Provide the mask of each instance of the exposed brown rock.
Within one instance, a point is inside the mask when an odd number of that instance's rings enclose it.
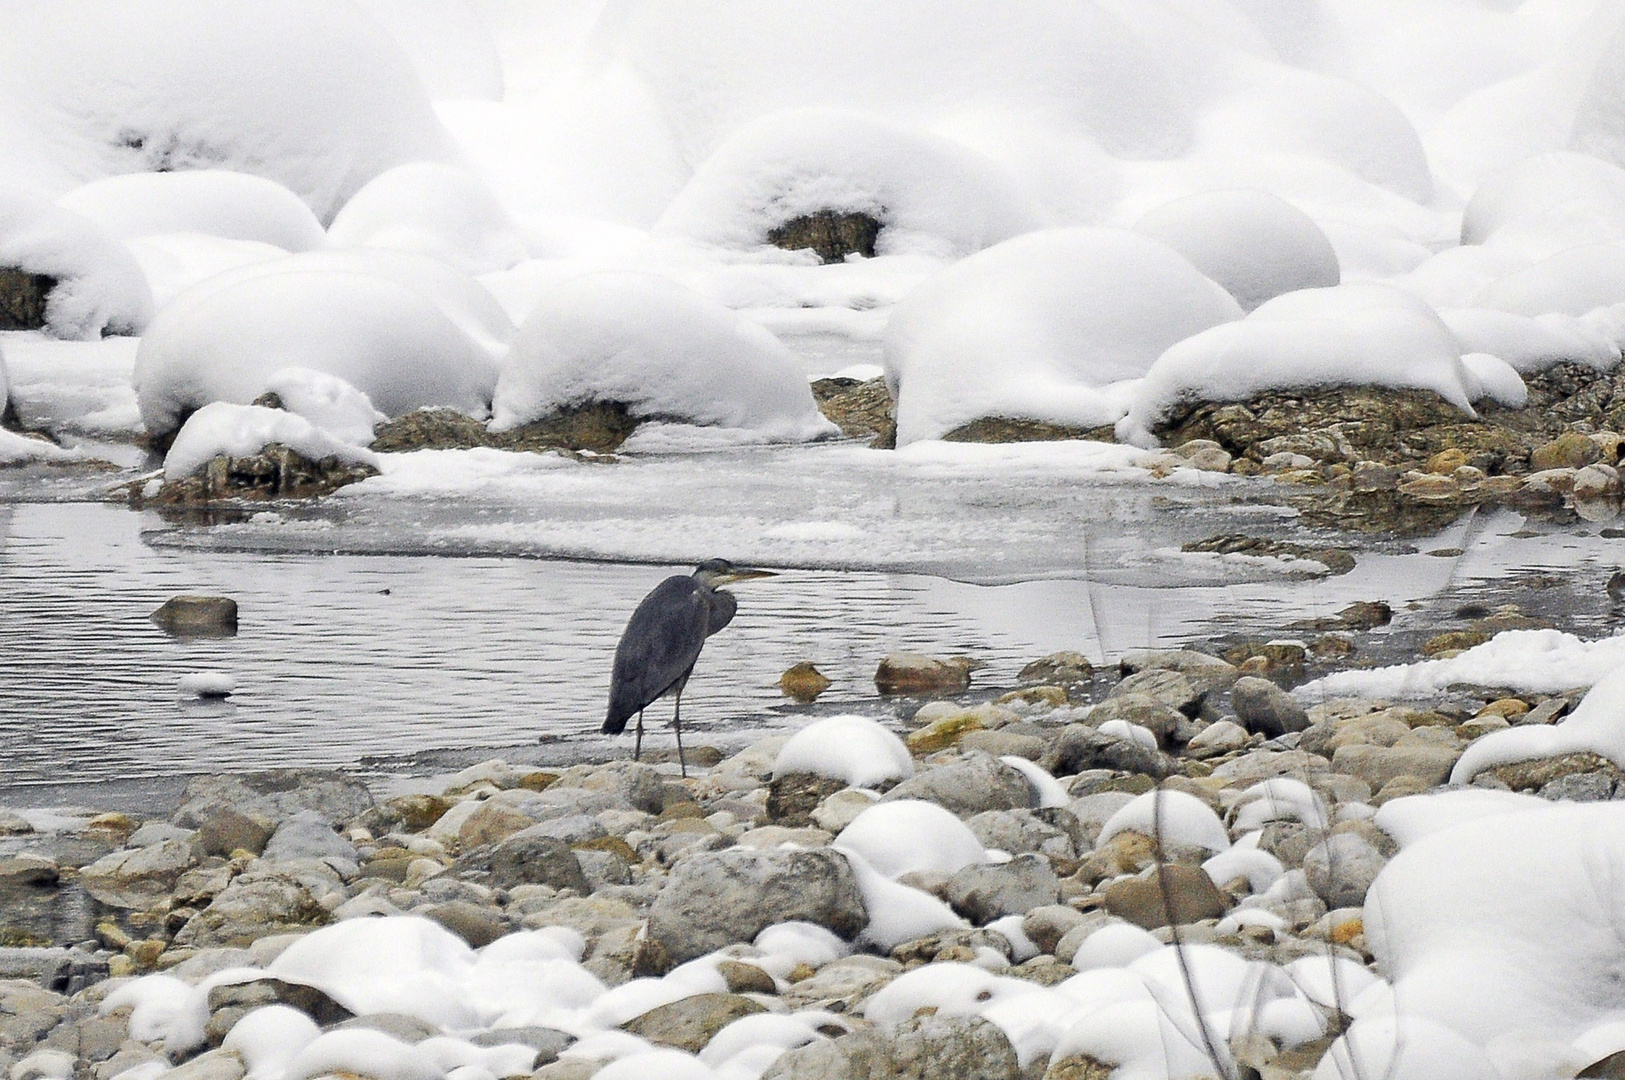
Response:
[[[876,244],[884,223],[868,213],[824,210],[792,219],[769,231],[766,238],[768,243],[787,250],[813,250],[825,264],[840,263],[851,253],[873,258],[876,252]]]
[[[58,282],[54,278],[11,267],[0,267],[0,331],[21,331],[43,329],[46,324],[46,312],[49,295]]]
[[[304,499],[323,496],[341,487],[379,474],[372,466],[331,457],[313,460],[280,443],[270,443],[257,454],[242,457],[216,456],[198,473],[184,479],[166,481],[153,502],[162,505],[194,505],[226,500]]]
[[[590,402],[555,412],[552,416],[500,433],[490,432],[485,423],[449,408],[420,409],[385,422],[376,431],[372,449],[379,452],[399,452],[423,449],[465,449],[481,447],[518,451],[572,450],[611,454],[633,433],[641,420],[631,415],[628,405],[618,402]]]
[[[985,417],[963,424],[942,436],[944,441],[978,443],[1009,443],[1087,439],[1095,441],[1114,442],[1113,428],[1109,426],[1086,428],[1013,417]]]
[[[892,449],[896,444],[895,405],[883,377],[863,382],[847,378],[828,378],[813,381],[810,387],[818,407],[824,416],[839,427],[850,438],[868,441],[873,448]]]
[[[780,690],[786,695],[803,704],[809,704],[816,700],[831,684],[829,679],[825,676],[810,662],[802,662],[794,665],[783,673],[779,681]]]

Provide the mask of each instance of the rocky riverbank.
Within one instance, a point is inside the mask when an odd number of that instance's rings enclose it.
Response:
[[[1216,1051],[1259,1078],[1308,1077],[1348,1020],[1349,1000],[1328,988],[1326,972],[1376,982],[1362,903],[1399,843],[1371,819],[1384,804],[1446,786],[1466,747],[1494,731],[1553,724],[1582,697],[1459,690],[1419,704],[1336,697],[1307,707],[1281,687],[1334,654],[1279,640],[1217,656],[1191,650],[1134,653],[1102,672],[1074,653],[1036,660],[1006,694],[965,698],[967,664],[897,656],[878,673],[886,690],[945,695],[918,700],[902,741],[867,720],[826,720],[731,755],[691,747],[692,772],[622,760],[557,770],[485,761],[418,793],[381,799],[342,773],[288,772],[194,779],[174,812],[151,817],[80,810],[0,816],[0,1060],[13,1080],[362,1076],[715,1077],[1107,1078],[1117,1066],[1147,1067],[1131,1038],[1113,1052],[1044,1015],[1106,977],[1181,978],[1156,960],[1175,939],[1277,971],[1295,1020],[1233,1024]],[[1574,753],[1482,769],[1470,786],[1572,801],[1613,799],[1625,774],[1598,754]],[[1356,605],[1320,628],[1349,643],[1386,619],[1377,605]],[[1473,642],[1431,641],[1434,656]]]

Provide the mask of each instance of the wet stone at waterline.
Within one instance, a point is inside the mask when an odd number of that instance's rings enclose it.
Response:
[[[234,636],[238,629],[238,606],[236,601],[228,597],[193,595],[178,595],[167,601],[150,615],[151,620],[172,636],[208,638]]]

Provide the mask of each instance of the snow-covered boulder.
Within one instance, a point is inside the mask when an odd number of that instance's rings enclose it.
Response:
[[[165,479],[180,480],[195,474],[216,456],[247,457],[258,453],[272,443],[279,444],[314,462],[330,457],[349,464],[377,465],[377,456],[315,426],[305,417],[283,410],[216,402],[194,412],[178,432],[164,460]]]
[[[496,387],[493,430],[508,430],[563,409],[595,401],[624,403],[633,417],[666,419],[695,425],[748,430],[765,437],[793,440],[821,437],[836,429],[818,413],[806,377],[794,356],[769,332],[695,292],[663,278],[630,272],[601,272],[570,279],[547,292],[518,331]]]
[[[1111,385],[1142,376],[1173,343],[1243,315],[1232,296],[1167,245],[1129,230],[1083,227],[1028,233],[959,262],[925,283],[898,305],[884,336],[887,380],[897,401],[898,444],[937,438],[972,420],[993,416],[1029,419],[1076,426],[1114,423],[1127,410],[1124,389]]]
[[[1357,283],[1328,289],[1306,290],[1277,297],[1240,321],[1218,326],[1180,342],[1161,355],[1135,389],[1129,414],[1117,425],[1118,438],[1141,445],[1153,444],[1152,429],[1181,402],[1242,400],[1272,389],[1367,385],[1430,390],[1472,416],[1471,399],[1482,391],[1478,380],[1462,364],[1460,344],[1430,305],[1399,289],[1375,283]]]
[[[373,176],[409,160],[449,160],[453,150],[406,55],[383,27],[349,4],[299,0],[267,5],[249,0],[150,0],[140,3],[97,2],[64,6],[44,0],[26,0],[6,6],[6,32],[0,39],[0,126],[16,132],[0,176],[59,194],[90,179],[132,172],[225,169],[265,176],[296,192],[323,221]]]
[[[865,810],[840,833],[836,841],[839,846],[860,856],[879,874],[893,880],[909,872],[930,871],[951,874],[966,866],[986,864],[989,858],[976,836],[956,815],[934,803],[910,798],[877,804]]]
[[[327,235],[335,246],[381,248],[432,256],[473,275],[506,270],[529,257],[527,250],[512,219],[480,179],[463,167],[435,162],[418,162],[396,167],[376,177],[350,199],[335,217]]]
[[[396,415],[426,406],[449,406],[479,416],[486,412],[498,369],[490,353],[436,305],[433,295],[378,275],[324,269],[295,269],[247,275],[218,287],[212,280],[178,299],[154,319],[136,354],[135,383],[143,421],[150,433],[161,436],[175,430],[188,414],[213,402],[251,403],[268,389],[271,375],[287,367],[302,367],[344,379],[388,415]]]
[[[964,256],[1035,226],[1032,212],[1024,207],[1011,182],[991,161],[964,145],[858,113],[827,109],[804,109],[772,114],[741,127],[709,157],[670,205],[655,228],[658,233],[681,235],[722,247],[749,248],[765,244],[771,231],[795,219],[822,211],[865,214],[882,223],[876,254],[920,253],[945,257]]]
[[[77,188],[58,198],[57,204],[92,221],[113,236],[124,240],[156,234],[193,233],[224,239],[255,242],[291,252],[307,251],[324,246],[324,231],[309,208],[293,191],[263,177],[225,170],[201,169],[186,171],[126,174],[97,180]]]
[[[1246,312],[1276,296],[1301,289],[1335,286],[1340,283],[1340,263],[1329,239],[1308,215],[1278,196],[1255,190],[1213,191],[1184,197],[1150,211],[1133,228],[1166,244],[1190,260],[1198,270],[1228,290]]]
[[[47,297],[45,316],[47,331],[61,338],[93,339],[109,333],[132,334],[141,332],[153,313],[152,297],[141,270],[127,248],[89,219],[22,191],[0,188],[0,266],[50,278],[57,282]]]
[[[807,773],[838,780],[852,787],[869,787],[889,781],[906,780],[914,775],[913,760],[907,747],[900,738],[870,718],[855,715],[831,717],[809,724],[790,737],[775,759],[772,772],[775,778],[797,773]]]
[[[1576,1071],[1625,1046],[1625,1010],[1618,992],[1618,973],[1625,961],[1617,929],[1625,915],[1615,883],[1625,871],[1625,808],[1616,803],[1548,803],[1527,799],[1528,810],[1490,814],[1422,834],[1387,865],[1367,896],[1363,923],[1381,972],[1393,982],[1392,1000],[1404,1019],[1439,1024],[1483,1049],[1505,1080],[1529,1080]]]

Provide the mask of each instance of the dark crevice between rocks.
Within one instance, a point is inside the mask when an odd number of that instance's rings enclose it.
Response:
[[[790,220],[767,232],[767,243],[788,250],[814,250],[824,264],[841,263],[851,253],[870,258],[876,255],[876,244],[884,223],[868,213],[824,210]]]
[[[0,267],[0,331],[23,331],[43,329],[46,325],[49,294],[57,283],[56,279],[17,268]]]

